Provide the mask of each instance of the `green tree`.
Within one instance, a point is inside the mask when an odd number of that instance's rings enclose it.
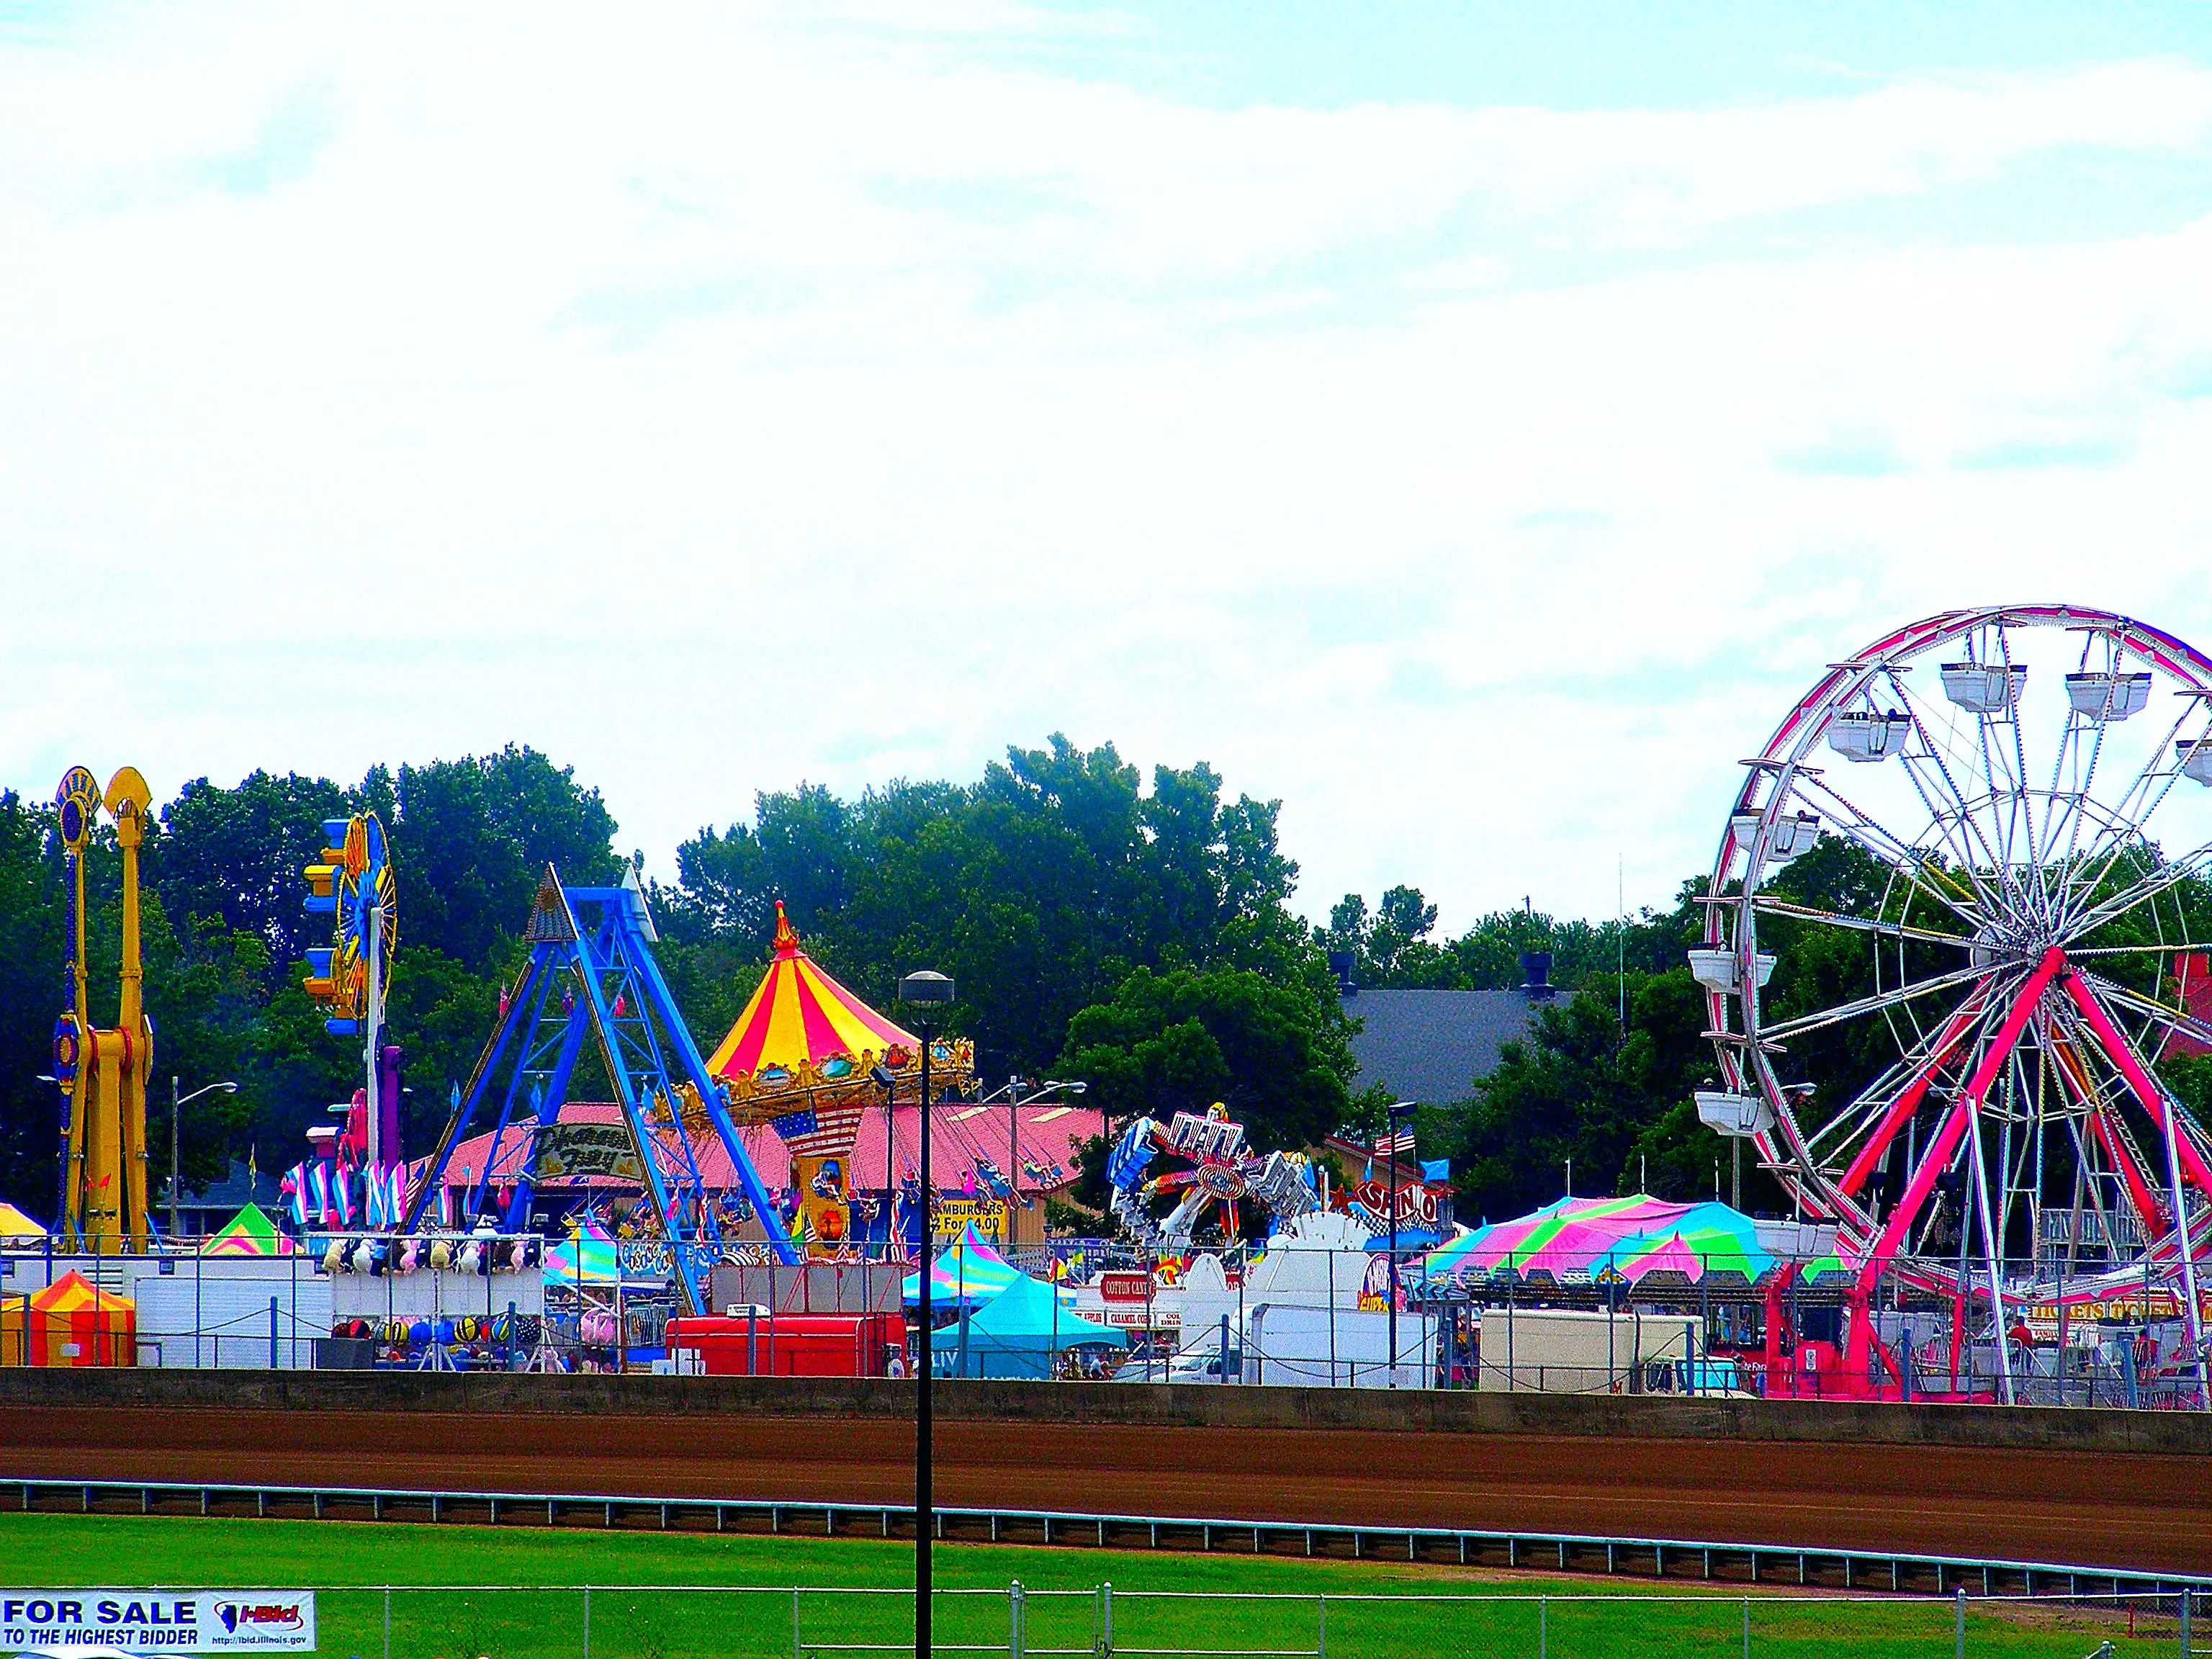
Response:
[[[171,916],[215,920],[230,931],[256,935],[266,948],[266,970],[280,976],[310,945],[327,943],[328,921],[306,915],[302,872],[325,846],[322,823],[356,811],[358,797],[327,780],[255,771],[232,789],[214,786],[204,777],[188,782],[161,812],[161,834],[153,841],[144,862],[147,886],[160,893]]]
[[[1109,743],[1085,751],[1056,733],[1040,749],[1012,748],[972,786],[898,781],[846,803],[817,785],[757,797],[753,823],[702,832],[678,849],[677,884],[657,896],[666,910],[671,985],[701,1030],[719,1035],[759,974],[779,897],[820,963],[869,1000],[888,1006],[899,974],[926,964],[953,975],[963,1000],[947,1013],[949,1024],[974,1038],[982,1068],[1035,1073],[1053,1065],[1077,1012],[1111,996],[1133,968],[1240,968],[1278,980],[1316,980],[1321,969],[1305,927],[1287,908],[1297,871],[1276,841],[1278,803],[1223,799],[1221,779],[1206,765],[1153,769],[1151,783]]]
[[[51,1212],[57,1176],[54,1162],[59,1107],[55,1089],[35,1079],[52,1070],[52,1036],[56,1018],[68,1000],[63,977],[65,917],[52,808],[25,803],[15,791],[0,792],[0,1189],[40,1216]]]
[[[1430,939],[1437,919],[1437,907],[1427,902],[1419,889],[1402,884],[1387,890],[1371,915],[1363,895],[1348,894],[1332,908],[1330,921],[1319,937],[1325,950],[1350,956],[1354,982],[1366,988],[1468,988],[1467,975],[1452,951]]]
[[[480,973],[501,960],[506,941],[519,933],[544,868],[550,863],[567,885],[609,884],[620,878],[623,862],[611,846],[616,824],[597,790],[578,787],[572,772],[532,749],[510,745],[496,755],[399,769],[389,830],[400,883],[403,944],[410,938]]]
[[[1109,1000],[1085,1008],[1072,1019],[1060,1062],[1060,1074],[1084,1079],[1110,1117],[1143,1114],[1161,1118],[1223,1100],[1261,1148],[1310,1145],[1343,1123],[1354,1066],[1336,1002],[1303,982],[1283,984],[1243,969],[1152,970],[1134,969]]]

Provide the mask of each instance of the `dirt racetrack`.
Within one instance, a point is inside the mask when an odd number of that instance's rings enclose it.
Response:
[[[1993,1558],[2150,1571],[2212,1571],[2212,1458],[2193,1449],[2128,1450],[1850,1437],[1848,1423],[1811,1438],[1780,1431],[1638,1434],[1570,1419],[1582,1432],[1476,1431],[1302,1424],[1053,1420],[1044,1409],[994,1420],[955,1411],[936,1426],[937,1494],[942,1504],[1111,1514],[1555,1532]],[[777,1411],[773,1398],[744,1408],[520,1409],[512,1391],[482,1410],[435,1409],[427,1398],[367,1410],[296,1403],[62,1402],[49,1390],[41,1401],[0,1394],[0,1478],[204,1482],[884,1504],[911,1499],[914,1425],[877,1403],[831,1412],[823,1401]]]

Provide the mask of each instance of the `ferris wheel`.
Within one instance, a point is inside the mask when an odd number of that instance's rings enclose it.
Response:
[[[1724,1087],[1698,1097],[1709,1126],[1749,1140],[1807,1218],[1832,1224],[1859,1297],[1892,1266],[1923,1286],[2004,1299],[2157,1280],[2178,1291],[2197,1339],[2199,1262],[2212,1230],[2212,1142],[2169,1084],[2176,1062],[2212,1051],[2212,661],[2174,637],[2117,614],[2078,606],[2028,606],[1950,611],[1897,631],[1838,665],[1790,712],[1747,769],[1714,861],[1702,945],[1691,952]]]

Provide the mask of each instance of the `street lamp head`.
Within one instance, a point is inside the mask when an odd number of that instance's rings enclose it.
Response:
[[[1412,1117],[1416,1111],[1417,1103],[1411,1101],[1398,1101],[1388,1107],[1388,1115],[1394,1121],[1400,1121]]]
[[[884,1065],[878,1063],[871,1069],[871,1079],[887,1091],[896,1090],[896,1076]]]
[[[902,1001],[918,1005],[941,1006],[956,1000],[955,983],[951,979],[933,970],[924,969],[908,974],[899,981],[898,994]]]

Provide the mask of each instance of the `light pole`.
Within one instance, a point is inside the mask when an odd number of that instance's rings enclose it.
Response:
[[[932,1273],[930,1208],[934,1192],[930,1158],[930,1064],[933,1032],[931,1013],[955,1000],[955,981],[940,973],[925,969],[906,975],[899,982],[899,999],[924,1011],[917,1022],[921,1043],[919,1155],[921,1168],[921,1248],[919,1253],[919,1345],[916,1461],[916,1554],[915,1653],[918,1659],[930,1659],[931,1552],[933,1515],[932,1457],[932,1379],[933,1370]]]
[[[239,1086],[235,1082],[228,1080],[204,1086],[190,1095],[179,1097],[179,1079],[173,1074],[172,1153],[169,1187],[169,1236],[173,1242],[177,1237],[179,1227],[180,1117],[182,1104],[214,1092],[235,1093]]]
[[[1387,1110],[1389,1148],[1389,1273],[1388,1306],[1389,1388],[1395,1389],[1398,1366],[1397,1310],[1399,1285],[1398,1242],[1398,1155],[1401,1123],[1411,1125],[1416,1104],[1409,1100],[1394,1103]]]

